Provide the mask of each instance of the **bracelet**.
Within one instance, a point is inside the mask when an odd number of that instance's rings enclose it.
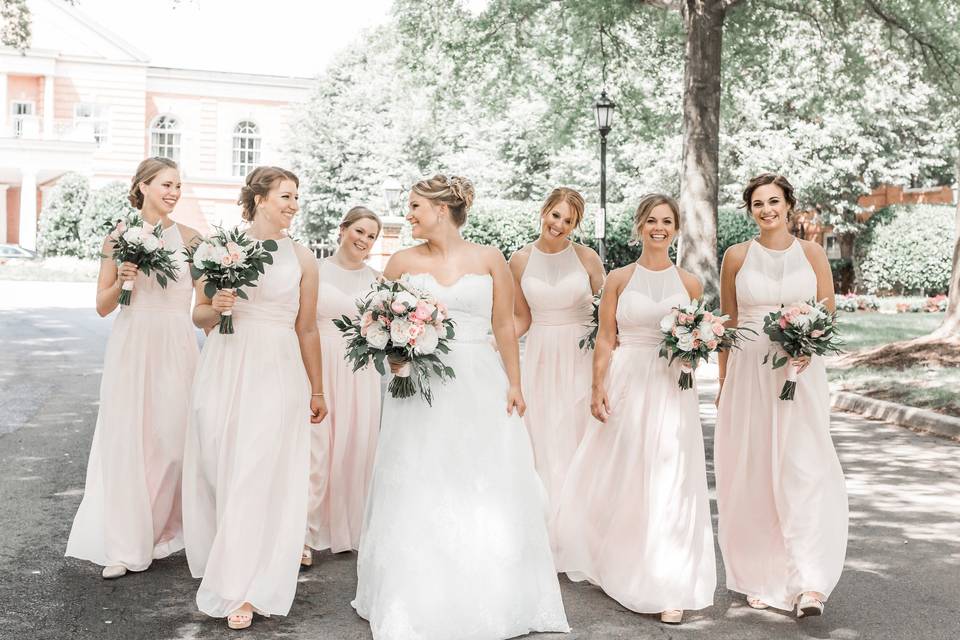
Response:
[[[318,393],[312,393],[311,396],[316,396],[323,397],[324,395],[323,391]]]

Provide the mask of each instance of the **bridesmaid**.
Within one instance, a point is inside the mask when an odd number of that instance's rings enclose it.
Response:
[[[760,230],[759,238],[729,247],[723,259],[721,274],[721,307],[732,325],[753,327],[760,334],[737,351],[720,357],[720,389],[715,440],[715,469],[719,517],[718,536],[726,570],[727,588],[744,594],[753,608],[796,609],[798,617],[821,614],[826,601],[841,575],[845,555],[848,523],[848,505],[843,474],[830,435],[830,405],[825,365],[822,357],[796,359],[790,364],[800,370],[795,401],[779,401],[779,392],[787,374],[786,367],[776,370],[761,361],[772,345],[761,329],[763,316],[785,304],[817,298],[834,311],[835,305],[831,271],[824,250],[816,243],[794,238],[788,231],[788,220],[796,204],[793,188],[785,177],[765,172],[750,181],[742,195]]]
[[[672,308],[702,296],[702,285],[693,275],[673,265],[667,252],[680,227],[677,203],[670,197],[654,193],[643,197],[634,218],[634,238],[644,245],[637,262],[610,273],[601,301],[599,330],[593,361],[592,412],[596,420],[586,434],[572,462],[553,524],[558,543],[557,568],[574,580],[589,580],[627,608],[640,613],[659,613],[664,623],[680,623],[684,609],[700,609],[711,605],[717,579],[697,391],[678,389],[679,366],[659,357],[660,321]]]
[[[202,293],[203,283],[197,283],[197,303],[192,316],[196,325],[208,331],[216,326],[222,312],[233,309],[236,334],[210,333],[202,352],[194,385],[184,464],[184,527],[188,562],[193,576],[202,579],[196,598],[199,609],[212,617],[226,617],[231,630],[250,627],[253,611],[265,615],[287,615],[294,598],[306,520],[310,457],[310,423],[319,423],[326,414],[322,382],[320,342],[316,321],[318,268],[312,252],[291,239],[286,233],[298,208],[298,178],[290,172],[276,167],[258,167],[248,175],[239,200],[245,220],[251,221],[246,233],[256,240],[276,239],[279,247],[256,286],[246,289],[249,300],[238,299],[235,293],[220,289],[211,300]]]
[[[373,367],[354,372],[345,358],[345,341],[331,320],[357,314],[356,300],[369,292],[379,273],[365,264],[381,230],[380,218],[367,208],[359,206],[349,210],[340,224],[339,247],[333,255],[320,262],[317,316],[323,356],[323,377],[325,381],[329,411],[325,420],[312,433],[311,460],[311,478],[306,541],[300,563],[306,567],[312,564],[312,549],[321,550],[329,548],[334,553],[357,550],[380,422],[380,376]]]
[[[516,285],[514,318],[518,337],[528,334],[521,376],[528,405],[525,421],[533,446],[537,470],[547,490],[551,512],[555,505],[570,462],[590,420],[589,389],[591,352],[578,346],[592,319],[592,295],[603,287],[605,272],[598,255],[592,249],[571,241],[568,236],[580,225],[584,210],[584,199],[578,191],[560,186],[551,192],[542,206],[540,215],[541,231],[538,239],[513,254],[509,263]]]
[[[103,565],[102,577],[109,579],[149,568],[152,560],[162,558],[183,548],[180,488],[183,444],[187,423],[190,388],[199,352],[189,313],[193,286],[181,249],[197,237],[197,232],[169,218],[181,195],[181,180],[176,162],[159,157],[144,159],[137,168],[128,197],[148,225],[161,225],[164,247],[173,251],[178,277],[162,289],[154,278],[140,273],[136,265],[126,262],[117,267],[111,256],[112,244],[108,237],[103,244],[96,299],[97,313],[104,318],[117,308],[122,282],[135,281],[131,304],[122,308],[115,320],[107,346],[100,390],[100,407],[88,464],[84,496],[75,518],[65,554]]]

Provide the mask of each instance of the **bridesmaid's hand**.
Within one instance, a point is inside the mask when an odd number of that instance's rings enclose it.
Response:
[[[328,410],[323,396],[311,396],[310,405],[311,415],[310,422],[314,424],[320,423],[326,417]]]
[[[791,359],[790,364],[796,368],[798,375],[804,371],[808,367],[811,362],[811,356],[802,356],[800,357]]]
[[[608,418],[611,413],[610,407],[610,403],[605,390],[603,387],[594,387],[591,402],[591,412],[594,417],[602,423],[606,423]]]
[[[517,385],[513,385],[508,389],[507,408],[508,415],[513,415],[513,409],[516,408],[517,412],[520,417],[524,416],[526,409],[526,404],[522,394],[521,388]]]
[[[138,266],[136,264],[129,262],[123,262],[118,268],[118,280],[122,282],[135,280],[139,270]]]
[[[222,289],[217,291],[211,301],[212,308],[221,314],[232,309],[236,301],[236,293],[232,290],[226,289]]]

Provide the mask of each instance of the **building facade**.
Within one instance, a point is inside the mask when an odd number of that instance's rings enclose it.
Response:
[[[157,67],[121,37],[107,31],[67,3],[57,0],[30,0],[33,19],[31,48],[24,52],[0,46],[0,242],[15,243],[30,249],[36,248],[37,223],[44,196],[64,173],[77,172],[89,177],[94,188],[115,180],[128,181],[143,157],[157,155],[171,158],[180,163],[184,193],[172,217],[206,232],[212,224],[232,224],[240,220],[236,200],[245,175],[256,164],[287,164],[285,152],[292,115],[308,97],[312,81],[304,78]]]

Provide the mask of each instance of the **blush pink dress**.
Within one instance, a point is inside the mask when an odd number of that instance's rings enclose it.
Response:
[[[777,398],[787,374],[786,367],[776,370],[761,361],[772,345],[762,330],[763,316],[785,304],[815,299],[818,280],[798,240],[784,251],[773,251],[751,240],[744,263],[736,277],[738,324],[756,329],[760,334],[730,354],[719,406],[715,438],[715,471],[719,515],[718,536],[726,570],[726,588],[757,598],[774,607],[791,610],[799,593],[813,590],[829,597],[841,574],[847,542],[848,508],[844,477],[830,435],[830,405],[824,358],[815,356],[807,369],[798,377],[795,401],[782,401]]]
[[[137,275],[130,305],[119,309],[107,345],[100,390],[100,407],[87,469],[85,491],[68,540],[66,555],[83,559],[105,566],[119,564],[134,572],[146,569],[152,561],[183,549],[181,509],[181,469],[191,387],[198,356],[197,337],[189,315],[193,285],[182,251],[183,240],[176,223],[163,230],[164,247],[175,252],[178,277],[162,289],[153,276]]]
[[[578,257],[574,246],[570,244],[558,253],[548,254],[532,246],[529,260],[521,278],[521,286],[532,315],[532,323],[527,334],[521,375],[527,408],[524,420],[532,441],[537,470],[547,490],[551,512],[554,507],[573,456],[590,420],[590,395],[593,351],[579,348],[579,342],[589,331],[588,325],[592,319],[592,291],[589,275]]]
[[[321,337],[325,399],[329,413],[322,423],[312,430],[310,491],[306,545],[318,550],[330,548],[334,553],[358,549],[364,509],[375,454],[380,421],[381,395],[380,376],[373,366],[356,372],[346,358],[345,339],[331,321],[345,315],[352,318],[358,314],[356,299],[366,296],[378,274],[367,265],[357,270],[344,269],[328,258],[320,262],[320,278],[317,307],[317,320]]]
[[[638,264],[619,298],[616,313],[620,346],[614,351],[605,384],[612,411],[606,424],[593,420],[572,462],[554,520],[557,568],[574,580],[589,580],[627,608],[640,613],[657,613],[670,609],[696,610],[712,605],[716,582],[716,567],[697,391],[678,388],[679,365],[658,356],[661,337],[659,321],[675,306],[689,302],[688,294],[675,267],[653,272]]]
[[[291,238],[283,238],[256,286],[245,289],[250,301],[238,299],[233,311],[235,334],[222,335],[214,328],[204,346],[196,375],[184,461],[184,528],[187,557],[192,576],[203,579],[195,596],[199,609],[212,617],[225,617],[248,601],[259,614],[287,615],[296,591],[306,520],[310,457],[310,386],[301,356],[295,321],[299,308],[301,269]]]

